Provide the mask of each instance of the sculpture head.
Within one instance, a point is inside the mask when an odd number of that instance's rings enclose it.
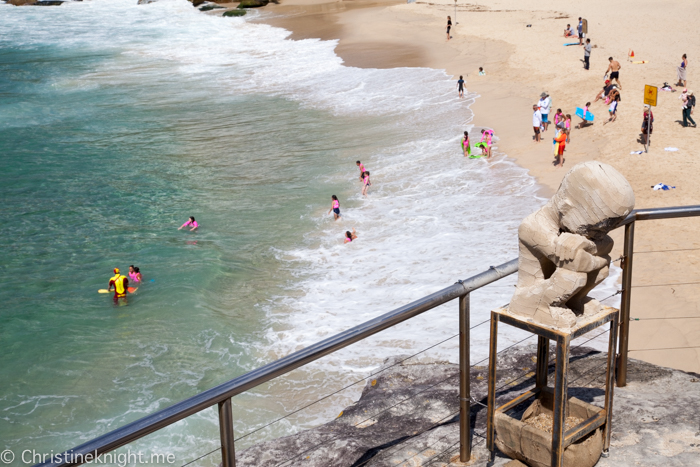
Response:
[[[594,161],[589,161],[575,166],[566,174],[558,190],[549,202],[559,215],[559,224],[563,230],[584,236],[590,239],[602,238],[610,231],[619,226],[634,208],[635,201],[634,192],[628,181],[615,169],[610,165]]]

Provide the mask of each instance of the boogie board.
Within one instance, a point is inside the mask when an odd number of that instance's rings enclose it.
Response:
[[[563,46],[567,46],[580,45],[577,41],[576,43],[567,43],[563,44]]]
[[[633,61],[630,63],[635,64],[644,64],[649,62],[645,60],[643,61]]]
[[[98,289],[98,293],[103,294],[111,293],[113,291],[109,291],[108,289]],[[133,293],[137,291],[137,288],[131,287],[127,287],[127,289],[129,293]]]
[[[486,157],[486,155],[481,155],[481,154],[479,155],[471,155],[467,157],[470,159],[480,159],[478,158]]]
[[[594,120],[594,115],[589,111],[586,112],[586,115],[584,119],[584,116],[583,109],[578,107],[577,106],[575,115],[583,119],[588,122],[593,122]]]

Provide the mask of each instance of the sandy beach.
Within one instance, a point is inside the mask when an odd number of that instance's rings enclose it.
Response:
[[[347,66],[371,68],[424,67],[443,69],[455,79],[464,74],[467,89],[482,96],[472,106],[475,126],[493,128],[497,137],[495,153],[505,153],[527,169],[538,180],[547,196],[554,192],[566,171],[579,162],[596,159],[613,165],[625,175],[635,190],[637,208],[699,204],[700,188],[696,181],[699,166],[694,149],[700,142],[700,129],[681,127],[680,90],[676,84],[676,69],[684,52],[689,56],[688,89],[694,90],[695,62],[700,39],[678,23],[693,25],[700,12],[692,0],[661,2],[623,0],[613,3],[597,0],[574,5],[555,1],[498,0],[487,2],[454,3],[444,0],[429,2],[292,0],[281,0],[281,4],[266,6],[266,23],[290,29],[294,40],[313,38],[339,41],[336,51]],[[700,219],[645,221],[636,228],[630,347],[631,357],[688,371],[700,372],[700,267],[700,244],[695,233],[700,225]],[[608,124],[608,106],[599,100],[589,109],[596,117],[593,125],[573,130],[565,155],[564,169],[555,167],[551,147],[552,129],[543,134],[543,142],[534,144],[531,122],[532,106],[544,90],[553,98],[552,108],[572,114],[601,91],[609,55],[621,63],[621,98],[617,120]],[[659,92],[649,153],[629,154],[644,149],[640,141],[645,84],[661,87],[667,81],[678,92]],[[588,35],[593,46],[589,71],[583,70],[583,47],[562,45],[575,40],[562,36],[568,22],[575,29],[580,15],[588,20]],[[447,14],[453,16],[452,40],[446,41],[445,26]],[[615,257],[621,256],[622,229],[612,233],[616,241]],[[660,182],[676,188],[668,191],[655,191],[650,188]],[[636,60],[649,61],[643,65],[628,62],[628,50],[634,50]],[[477,76],[480,65],[486,70],[486,76]]]

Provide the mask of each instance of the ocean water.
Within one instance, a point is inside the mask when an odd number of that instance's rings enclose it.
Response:
[[[139,7],[134,0],[92,0],[50,8],[0,6],[0,189],[3,222],[0,228],[0,382],[0,449],[59,452],[462,279],[515,257],[518,222],[543,203],[533,179],[501,153],[490,162],[462,158],[458,136],[475,123],[469,105],[477,95],[457,100],[454,82],[441,70],[411,68],[379,70],[344,67],[330,40],[287,41],[288,31],[239,19],[200,14],[186,0],[165,0]],[[240,436],[374,371],[388,356],[414,353],[457,333],[457,303],[436,309],[234,399],[235,430]],[[215,410],[209,410],[127,447],[133,451],[172,453],[180,466],[219,446]],[[243,439],[240,447],[327,421],[359,395],[362,384]],[[114,266],[126,270],[131,263],[140,267],[146,281],[125,307],[113,307],[109,296],[95,293],[106,285]],[[490,309],[509,301],[513,277],[472,294],[472,323],[484,321]],[[472,361],[487,357],[488,327],[472,331]],[[423,356],[456,361],[457,340],[452,339]],[[357,158],[371,171],[373,184],[368,197],[361,196]],[[337,223],[327,213],[333,193],[340,198],[342,217]],[[202,226],[194,233],[176,230],[192,214]],[[499,344],[505,347],[527,335],[505,330]],[[343,231],[357,228],[358,241],[343,245]],[[202,465],[217,465],[216,453],[197,461]],[[598,293],[604,296],[616,287],[612,277]]]

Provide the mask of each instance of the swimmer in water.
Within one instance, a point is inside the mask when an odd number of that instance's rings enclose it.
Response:
[[[357,165],[360,171],[360,174],[359,179],[362,183],[363,179],[363,175],[365,171],[365,168],[363,164],[358,160],[357,162],[356,160],[356,165]]]
[[[116,306],[121,302],[125,305],[127,304],[127,300],[128,286],[129,282],[127,278],[120,274],[120,270],[118,268],[114,268],[115,275],[110,280],[108,286],[108,291],[112,291],[111,290],[113,286],[115,293],[113,299]]]
[[[193,227],[189,231],[193,231],[198,228],[198,224],[193,216],[190,216],[188,221],[181,226],[178,230],[180,230],[188,226],[189,226]]]
[[[139,268],[134,266],[135,265],[130,265],[129,267],[129,271],[128,275],[131,282],[137,284],[141,283],[143,279],[141,274]]]
[[[332,210],[334,214],[334,220],[336,220],[340,217],[339,202],[339,201],[336,195],[332,195],[332,205],[330,210],[329,208],[328,214],[330,214]]]
[[[362,194],[363,196],[367,196],[367,191],[369,187],[370,186],[371,186],[370,176],[370,172],[366,170],[363,174],[363,185]]]
[[[353,227],[352,232],[348,231],[346,231],[344,241],[344,243],[349,243],[358,238],[357,237],[357,236],[355,228],[354,229]]]

